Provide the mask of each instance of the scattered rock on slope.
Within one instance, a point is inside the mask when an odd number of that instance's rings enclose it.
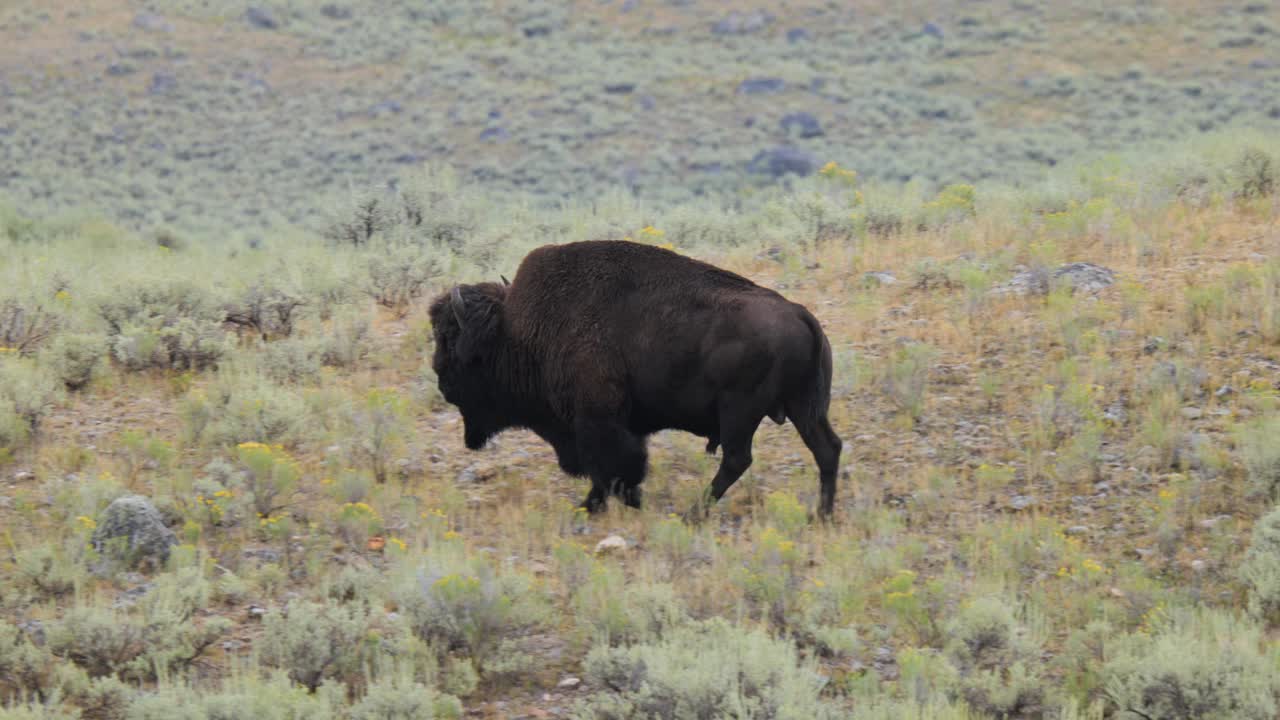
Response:
[[[92,547],[106,558],[131,568],[149,564],[154,567],[163,565],[168,558],[171,546],[177,543],[176,535],[164,524],[160,513],[147,498],[137,495],[128,495],[116,499],[104,511],[92,536]]]

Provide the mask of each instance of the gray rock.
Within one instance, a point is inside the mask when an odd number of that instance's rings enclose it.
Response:
[[[941,27],[937,24],[933,22],[926,22],[921,29],[921,33],[924,35],[934,37],[941,40],[944,36],[944,33]]]
[[[1217,389],[1214,393],[1215,398],[1221,399],[1232,395],[1236,393],[1236,391],[1231,385],[1223,385]]]
[[[1009,502],[1009,507],[1017,512],[1028,508],[1035,504],[1035,500],[1032,496],[1018,495],[1014,495]]]
[[[897,283],[897,279],[891,272],[885,271],[872,271],[864,273],[863,278],[864,284],[872,286],[883,286],[892,285]]]
[[[787,146],[780,146],[759,152],[748,165],[748,171],[755,174],[766,174],[778,178],[790,173],[803,176],[812,174],[816,168],[817,164],[816,160],[810,153],[798,148]]]
[[[147,89],[148,94],[153,95],[166,95],[171,93],[177,89],[178,83],[176,76],[174,74],[166,72],[156,72],[153,76],[151,81]]]
[[[793,44],[811,40],[811,34],[806,28],[793,28],[787,32],[786,37],[789,43]]]
[[[824,132],[817,118],[808,112],[794,112],[783,116],[780,123],[783,131],[789,134],[796,133],[802,138],[810,138],[822,136]]]
[[[1065,529],[1064,534],[1071,536],[1080,536],[1088,534],[1089,530],[1089,527],[1084,525],[1079,525],[1075,526],[1072,526]]]
[[[1195,420],[1201,418],[1203,415],[1203,411],[1197,407],[1185,407],[1180,409],[1180,412],[1183,418],[1190,420]]]
[[[135,17],[132,24],[135,28],[151,32],[173,32],[174,26],[162,16],[157,14],[145,12],[140,12]]]
[[[271,11],[267,9],[255,6],[251,6],[245,10],[244,17],[246,22],[255,27],[261,29],[273,30],[279,28],[279,22]]]
[[[105,558],[132,569],[143,565],[162,566],[168,558],[171,546],[177,544],[177,537],[163,522],[161,514],[147,498],[137,495],[128,495],[116,499],[104,510],[91,539],[93,548]]]
[[[1096,293],[1115,284],[1115,273],[1110,269],[1090,263],[1078,262],[1061,266],[1049,272],[1042,268],[1034,268],[1017,273],[1012,279],[992,289],[992,294],[1043,295],[1048,293],[1053,285],[1065,285],[1073,292]]]
[[[784,90],[786,86],[785,82],[782,78],[774,77],[752,77],[742,80],[737,88],[737,93],[746,95],[769,94],[780,92]]]
[[[1152,336],[1145,340],[1142,350],[1144,354],[1151,355],[1157,352],[1167,344],[1166,340],[1162,337],[1156,336]]]
[[[1081,291],[1091,293],[1096,293],[1115,284],[1115,272],[1102,266],[1084,262],[1077,262],[1058,267],[1053,273],[1054,280],[1068,283],[1073,291]]]

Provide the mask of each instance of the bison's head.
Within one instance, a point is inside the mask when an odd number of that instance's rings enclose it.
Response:
[[[429,309],[435,344],[432,365],[438,379],[439,388],[446,401],[458,407],[464,419],[464,442],[469,449],[478,450],[504,427],[494,385],[494,360],[502,341],[502,310],[507,288],[494,282],[472,285],[458,285],[435,299]]]

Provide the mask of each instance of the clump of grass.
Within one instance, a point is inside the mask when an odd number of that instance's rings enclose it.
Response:
[[[930,371],[938,356],[938,351],[930,345],[919,343],[911,343],[895,350],[885,364],[881,374],[881,387],[886,395],[906,418],[914,423],[922,418],[925,408],[925,401]]]
[[[349,407],[346,418],[351,454],[356,462],[368,468],[377,483],[385,483],[390,472],[392,462],[396,454],[403,450],[409,427],[408,403],[393,389],[376,388],[368,391],[361,400]]]

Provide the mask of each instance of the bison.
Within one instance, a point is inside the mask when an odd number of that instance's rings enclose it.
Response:
[[[765,416],[782,425],[789,418],[816,460],[820,478],[819,517],[831,516],[842,442],[828,422],[832,368],[831,347],[817,319],[804,307],[741,276],[665,249],[627,241],[584,241],[536,248],[525,257],[512,281],[458,285],[434,299],[429,309],[435,344],[432,362],[442,396],[462,412],[465,446],[477,451],[505,428],[527,428],[550,444],[564,473],[591,479],[591,489],[582,504],[592,514],[604,508],[611,494],[631,507],[641,507],[640,485],[647,471],[646,436],[664,429],[678,429],[706,438],[709,454],[722,447],[722,461],[708,489],[687,515],[695,520],[752,465],[752,437]]]

